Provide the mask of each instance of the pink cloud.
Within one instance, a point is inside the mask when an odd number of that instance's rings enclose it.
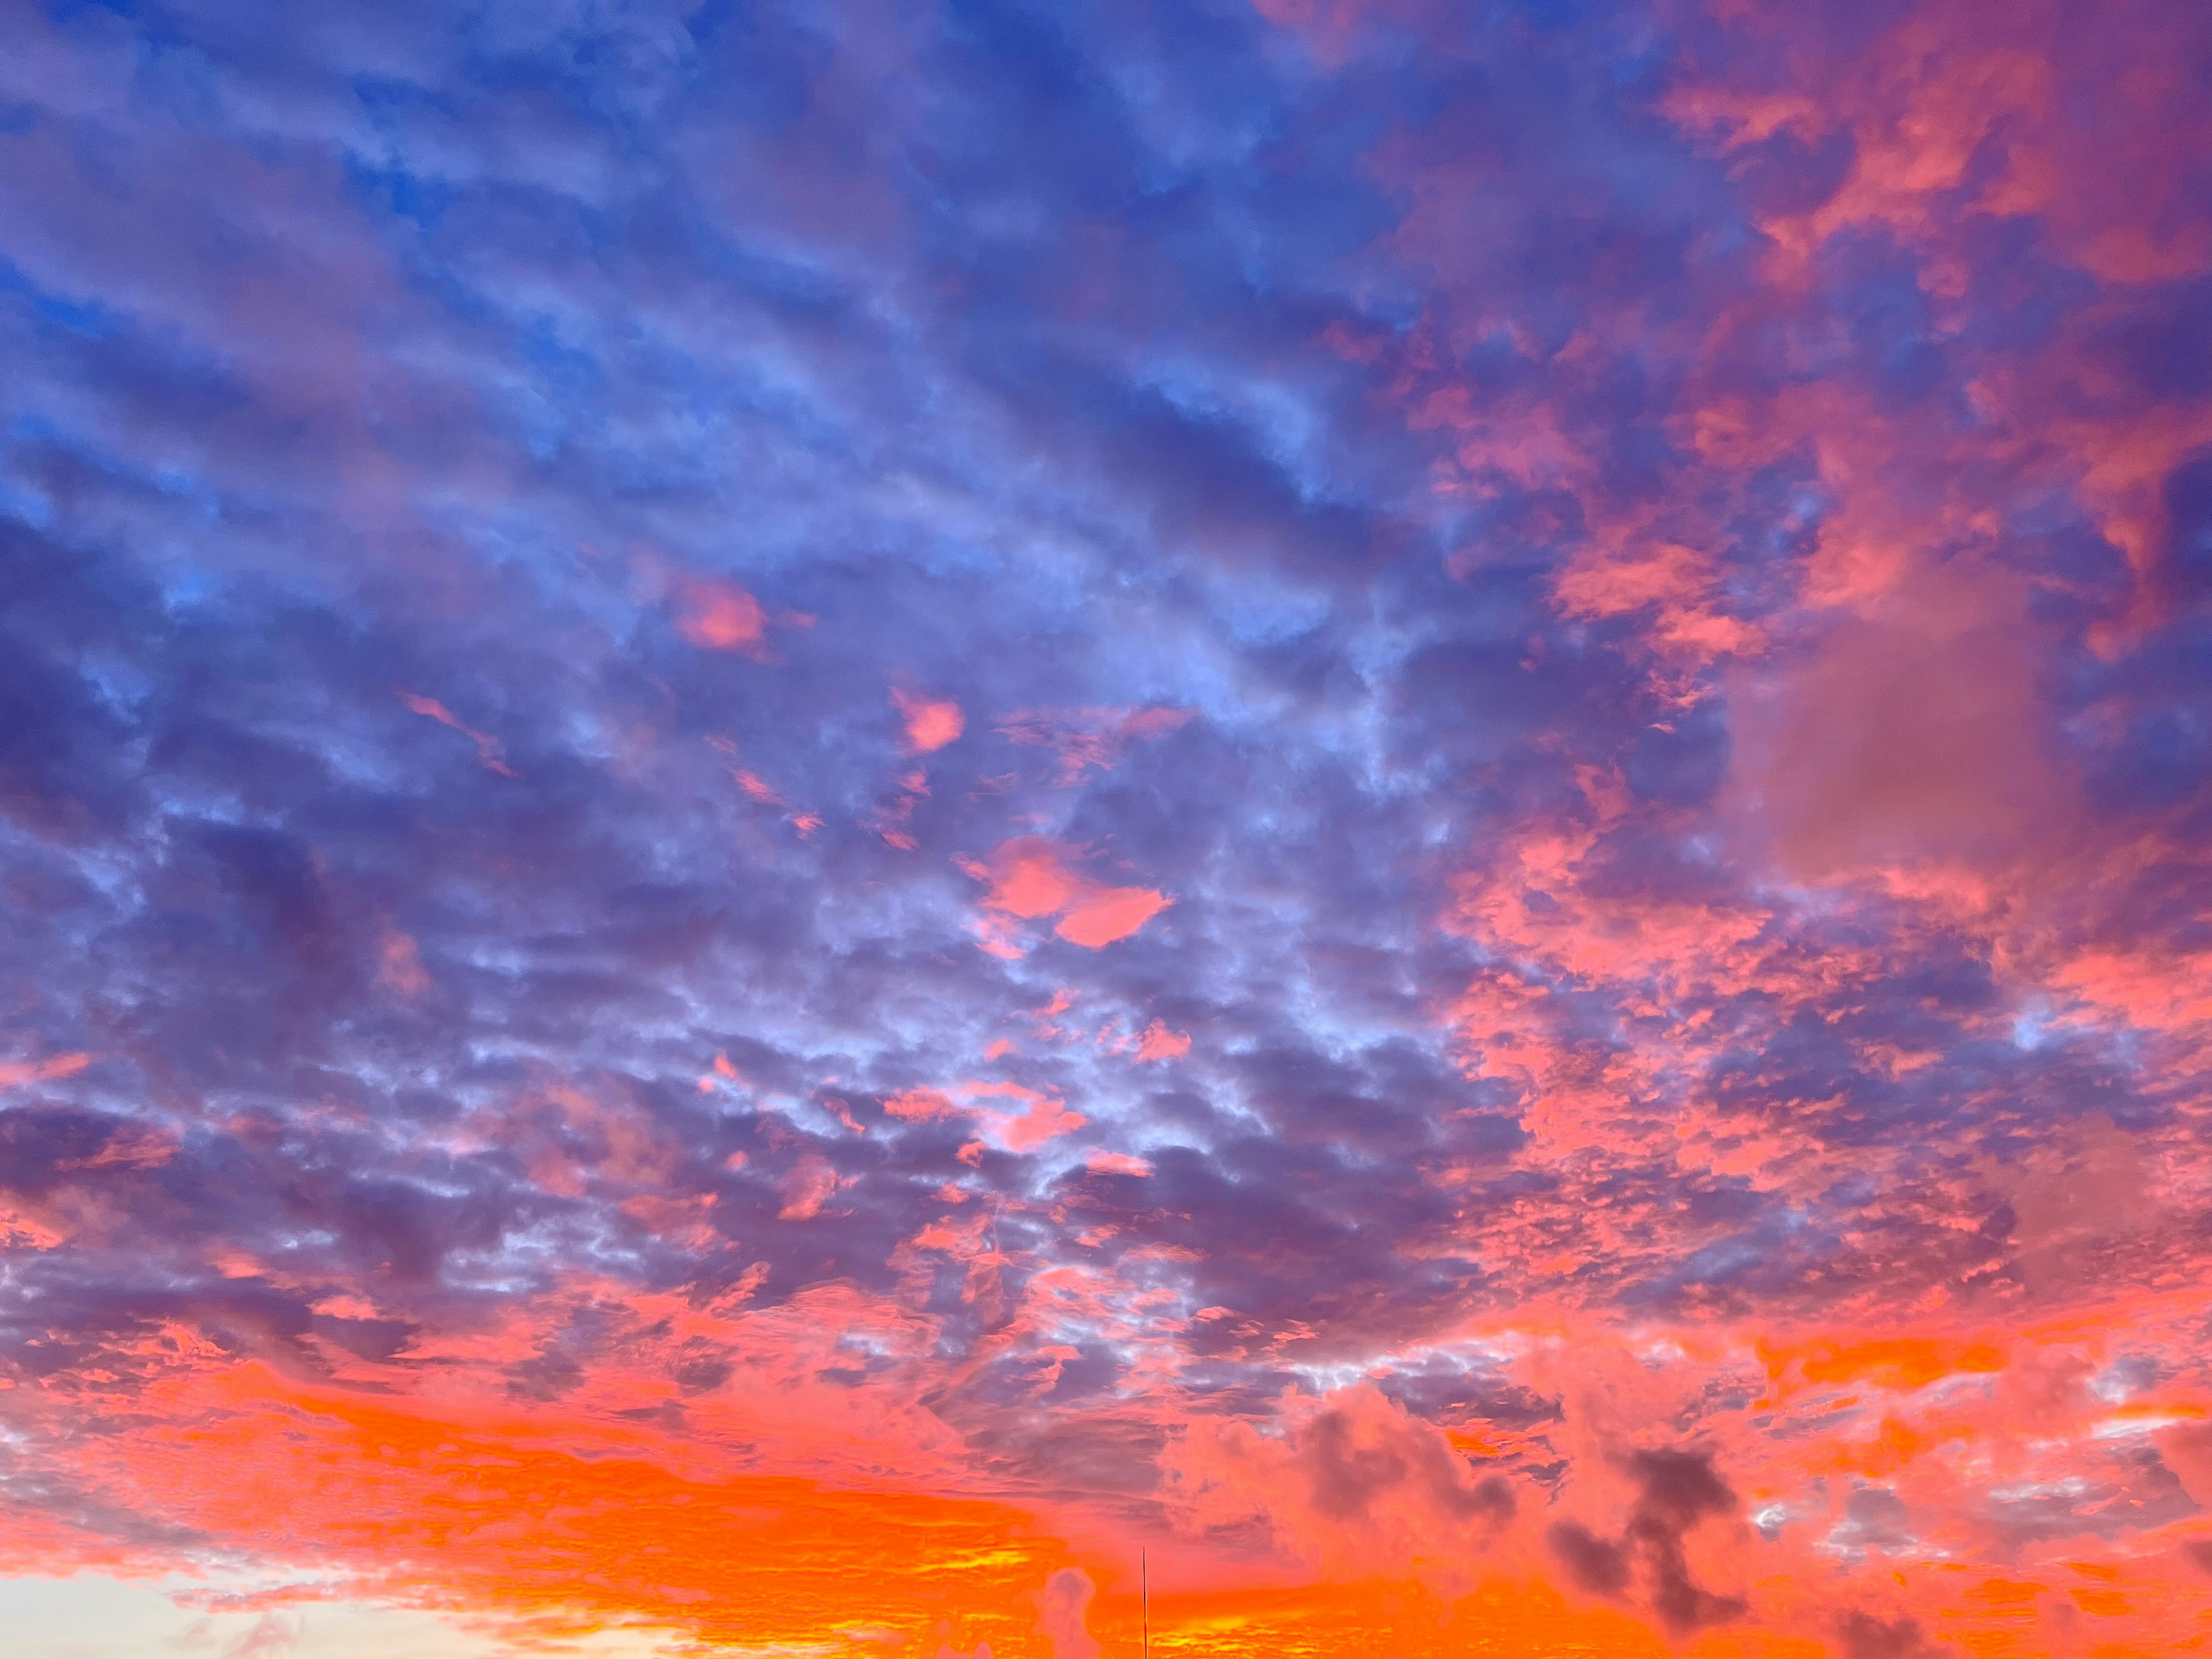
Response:
[[[988,866],[968,860],[961,867],[974,878],[991,883],[990,891],[983,901],[986,908],[1025,920],[1053,915],[1070,906],[1082,890],[1082,882],[1062,866],[1060,848],[1041,837],[1027,837],[1003,843]]]
[[[917,766],[906,772],[897,780],[899,793],[864,818],[865,825],[876,832],[886,844],[902,851],[916,851],[920,844],[911,831],[917,807],[930,793],[926,769]]]
[[[1192,1047],[1189,1033],[1170,1030],[1160,1019],[1154,1018],[1143,1032],[1136,1052],[1139,1061],[1157,1061],[1179,1058],[1188,1054]]]
[[[766,615],[757,599],[743,587],[726,579],[701,577],[683,580],[677,588],[677,630],[684,639],[702,649],[738,653],[761,660],[766,658]]]
[[[1334,1578],[1389,1572],[1393,1563],[1469,1553],[1510,1525],[1520,1504],[1511,1482],[1473,1466],[1444,1429],[1411,1415],[1369,1382],[1316,1396],[1285,1395],[1273,1422],[1266,1427],[1231,1416],[1194,1416],[1181,1425],[1164,1456],[1163,1501],[1181,1531],[1235,1530],[1267,1536],[1282,1556]],[[1211,1308],[1192,1316],[1219,1330],[1241,1324],[1234,1310]]]
[[[966,720],[959,703],[950,699],[932,699],[895,688],[890,695],[903,720],[906,744],[914,753],[930,753],[949,745],[963,733]]]
[[[1036,1629],[1048,1638],[1053,1659],[1097,1659],[1102,1646],[1089,1632],[1086,1615],[1096,1589],[1090,1577],[1079,1568],[1064,1568],[1051,1575],[1037,1598],[1040,1609]]]
[[[1069,867],[1070,850],[1045,837],[1027,836],[1004,842],[988,861],[961,860],[958,865],[970,878],[990,884],[981,905],[987,913],[979,928],[983,947],[996,955],[1018,956],[1023,952],[1005,918],[1033,921],[1057,915],[1056,935],[1093,951],[1132,935],[1174,902],[1155,889],[1106,886]]]
[[[893,1096],[884,1101],[884,1110],[891,1115],[902,1120],[924,1121],[947,1119],[962,1115],[963,1109],[940,1091],[917,1087]]]
[[[12,1088],[39,1082],[53,1080],[77,1074],[89,1066],[91,1055],[82,1051],[53,1055],[43,1060],[0,1063],[0,1089]]]
[[[409,934],[396,930],[386,932],[380,944],[378,981],[403,997],[414,998],[428,989],[432,981],[422,964],[416,940]]]
[[[1023,1153],[1088,1123],[1086,1116],[1068,1109],[1059,1097],[1010,1083],[972,1083],[963,1086],[969,1096],[985,1098],[1008,1098],[1021,1103],[1021,1110],[1011,1113],[984,1109],[982,1114],[989,1128],[1006,1151]]]
[[[1143,1158],[1132,1155],[1106,1151],[1092,1152],[1086,1161],[1086,1168],[1092,1172],[1121,1174],[1139,1176],[1150,1176],[1152,1173],[1152,1166]]]
[[[902,1121],[927,1122],[967,1117],[979,1120],[981,1129],[1006,1151],[1024,1152],[1083,1126],[1090,1121],[1083,1115],[1069,1109],[1059,1097],[1010,1082],[969,1081],[957,1085],[959,1099],[943,1091],[924,1087],[908,1090],[884,1100],[885,1113]],[[1015,1103],[1015,1110],[993,1103],[1003,1101]]]
[[[411,712],[433,720],[470,738],[477,748],[480,763],[488,770],[509,778],[518,775],[504,760],[500,744],[492,737],[465,724],[440,701],[398,689],[395,694]]]
[[[1191,711],[1166,708],[1090,707],[1073,708],[1021,709],[999,724],[998,731],[1017,745],[1051,748],[1058,756],[1060,769],[1055,781],[1061,787],[1073,785],[1088,769],[1108,769],[1119,763],[1131,744],[1166,735],[1188,724],[1193,717]]]
[[[1157,890],[1133,888],[1107,888],[1092,893],[1072,908],[1054,929],[1061,939],[1095,950],[1135,933],[1149,921],[1172,902]]]
[[[811,1219],[822,1212],[825,1202],[836,1193],[842,1183],[833,1167],[819,1155],[810,1153],[799,1159],[785,1176],[779,1187],[784,1201],[778,1212],[780,1219],[793,1220]]]

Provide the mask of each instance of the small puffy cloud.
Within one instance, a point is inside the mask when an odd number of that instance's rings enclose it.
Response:
[[[895,688],[890,696],[902,717],[906,744],[911,751],[921,755],[943,749],[960,738],[965,728],[965,717],[958,702],[948,698],[931,698]]]
[[[429,988],[431,979],[422,963],[417,941],[410,935],[396,930],[386,931],[380,942],[378,955],[378,981],[403,998],[414,998]]]
[[[985,948],[996,954],[1015,956],[1023,953],[1006,919],[1031,921],[1056,916],[1055,934],[1093,951],[1132,935],[1174,902],[1155,889],[1112,886],[1099,883],[1070,866],[1074,851],[1043,836],[1024,836],[1003,842],[988,860],[960,860],[960,868],[972,878],[989,884],[981,905],[987,914],[981,932]]]
[[[1066,910],[1054,929],[1058,936],[1073,943],[1094,950],[1132,935],[1172,902],[1164,895],[1153,889],[1126,887],[1091,889]]]
[[[722,578],[688,578],[677,584],[674,595],[677,629],[680,636],[700,649],[740,653],[758,660],[767,656],[767,617],[755,596],[737,583]]]
[[[1158,1061],[1179,1058],[1188,1054],[1191,1048],[1191,1037],[1188,1032],[1170,1030],[1159,1018],[1154,1018],[1144,1030],[1138,1043],[1136,1057],[1139,1061]]]

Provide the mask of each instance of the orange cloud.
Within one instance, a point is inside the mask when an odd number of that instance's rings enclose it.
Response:
[[[837,1646],[901,1659],[955,1650],[1040,1659],[1133,1652],[1141,1641],[1133,1540],[1072,1547],[1045,1514],[1001,1501],[927,1492],[884,1466],[847,1483],[748,1468],[741,1449],[671,1429],[659,1412],[615,1418],[505,1393],[476,1402],[356,1392],[210,1356],[216,1369],[158,1384],[82,1458],[76,1477],[106,1501],[195,1534],[246,1559],[315,1562],[320,1571],[255,1596],[252,1609],[292,1612],[327,1597],[367,1597],[434,1610],[519,1650],[552,1650],[616,1630],[702,1649],[817,1654]],[[1577,1609],[1534,1576],[1506,1575],[1446,1594],[1395,1575],[1280,1585],[1194,1565],[1204,1548],[1194,1535],[1154,1538],[1148,1631],[1160,1651],[1212,1659],[1292,1650],[1334,1659],[1374,1653],[1380,1638],[1407,1659],[1439,1659],[1492,1650],[1541,1659],[1600,1652],[1631,1659],[1663,1659],[1669,1647],[1638,1621],[1613,1608]],[[1243,1449],[1274,1477],[1267,1496],[1302,1525],[1356,1535],[1363,1500],[1386,1529],[1434,1528],[1445,1548],[1464,1549],[1469,1494],[1481,1490],[1413,1425],[1364,1394],[1335,1396],[1281,1447]],[[141,1571],[183,1565],[161,1549],[125,1550],[27,1510],[0,1519],[0,1559],[15,1572],[71,1571],[106,1560]],[[678,1297],[635,1312],[682,1336],[712,1323]],[[853,1411],[849,1389],[827,1389],[807,1431],[823,1437]],[[827,1364],[850,1308],[808,1308]],[[1754,1637],[1741,1659],[1810,1659],[1820,1649]],[[1400,1489],[1419,1495],[1405,1516],[1390,1501]]]
[[[1790,1345],[1759,1343],[1758,1351],[1767,1364],[1772,1389],[1778,1395],[1787,1390],[1786,1378],[1802,1379],[1797,1386],[1864,1382],[1888,1389],[1913,1390],[1952,1376],[1994,1374],[2005,1369],[2005,1353],[1990,1342],[1911,1337],[1813,1341]]]
[[[276,1594],[279,1607],[352,1592],[440,1609],[532,1652],[617,1627],[676,1633],[715,1649],[815,1653],[826,1630],[878,1632],[855,1639],[890,1654],[929,1651],[923,1639],[946,1620],[1009,1656],[1025,1651],[1042,1587],[1066,1564],[1067,1550],[1007,1505],[882,1487],[839,1491],[805,1479],[735,1472],[729,1459],[658,1436],[568,1418],[534,1422],[508,1408],[441,1412],[427,1402],[303,1391],[251,1364],[144,1402],[174,1417],[144,1420],[82,1474],[127,1501],[222,1540],[225,1547],[285,1561],[311,1551],[331,1576]],[[40,1538],[15,1528],[1,1540],[13,1562],[33,1554],[81,1564],[97,1556],[76,1537]]]

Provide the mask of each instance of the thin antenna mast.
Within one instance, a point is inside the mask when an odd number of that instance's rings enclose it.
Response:
[[[1140,1614],[1142,1620],[1144,1659],[1149,1659],[1148,1551],[1140,1550]]]

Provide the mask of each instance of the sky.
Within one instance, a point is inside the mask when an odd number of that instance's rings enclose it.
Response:
[[[2108,1659],[2212,1650],[2212,13],[2194,0],[943,0],[18,1],[0,15],[0,1618],[34,1658],[1073,1659],[1608,1655],[1627,1659]]]

